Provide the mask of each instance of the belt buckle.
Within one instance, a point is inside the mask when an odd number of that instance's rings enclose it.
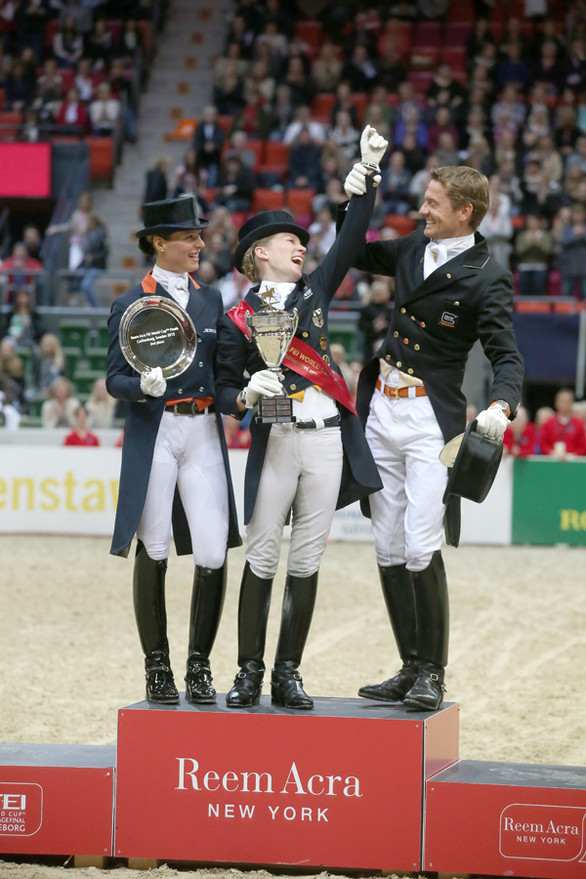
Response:
[[[389,396],[390,396],[396,399],[400,396],[399,392],[399,388],[398,386],[394,387],[385,386],[389,388],[390,392]]]

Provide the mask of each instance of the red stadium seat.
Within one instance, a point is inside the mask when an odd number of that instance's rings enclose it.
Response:
[[[289,160],[289,146],[280,141],[267,141],[265,145],[261,168],[262,171],[283,174],[287,171]]]
[[[334,93],[323,93],[319,92],[314,98],[311,105],[311,114],[313,119],[324,124],[330,125],[332,121],[332,112],[336,97]]]
[[[285,194],[283,190],[277,190],[258,188],[254,192],[252,203],[252,209],[253,213],[265,210],[274,210],[283,209],[285,202]]]
[[[286,204],[298,223],[303,226],[309,226],[313,219],[313,213],[312,202],[315,195],[315,190],[311,189],[289,189],[286,195]]]
[[[416,220],[412,218],[401,215],[393,214],[387,214],[384,220],[384,225],[393,228],[401,235],[407,235],[414,231],[416,227]]]
[[[113,179],[114,169],[114,141],[113,137],[98,137],[88,136],[83,139],[89,145],[90,155],[90,177],[92,181],[99,181],[111,184]]]

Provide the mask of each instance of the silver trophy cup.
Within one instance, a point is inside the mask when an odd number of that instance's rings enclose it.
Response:
[[[292,313],[275,309],[270,306],[266,306],[255,313],[246,313],[245,318],[246,326],[265,364],[282,382],[283,376],[280,367],[297,329],[298,321],[298,312],[295,308]],[[283,395],[272,397],[260,397],[255,421],[265,423],[286,423],[295,421],[292,412],[292,401],[283,391]]]
[[[119,343],[123,354],[129,364],[138,372],[142,374],[149,372],[152,368],[160,366],[165,380],[182,374],[194,360],[197,344],[197,336],[194,325],[189,315],[171,298],[156,295],[142,297],[127,308],[122,317],[119,328]]]

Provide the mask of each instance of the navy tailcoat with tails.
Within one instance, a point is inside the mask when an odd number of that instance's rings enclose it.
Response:
[[[113,301],[108,321],[109,343],[107,374],[107,389],[112,396],[127,402],[119,491],[114,530],[110,553],[127,557],[144,506],[155,441],[166,401],[184,397],[215,397],[214,362],[217,339],[217,324],[224,310],[221,295],[217,289],[190,279],[188,304],[186,310],[195,325],[197,336],[197,348],[195,358],[184,373],[168,380],[164,395],[157,398],[142,394],[140,387],[140,376],[127,362],[122,353],[118,339],[120,321],[127,308],[142,297],[154,294],[171,298],[165,289],[155,282],[150,271],[140,283]],[[177,554],[182,555],[192,553],[190,533],[182,503],[176,488],[173,509],[173,532]],[[229,495],[230,521],[228,547],[241,545],[239,534],[227,450],[221,416],[216,410],[218,430],[225,465]]]
[[[295,337],[305,343],[340,376],[341,372],[331,355],[328,331],[328,309],[334,295],[359,252],[367,230],[376,193],[371,180],[367,177],[367,195],[350,199],[347,219],[332,246],[320,265],[308,275],[302,275],[285,302],[286,311],[298,310],[299,318]],[[217,400],[222,412],[243,416],[235,410],[236,397],[245,384],[244,372],[251,374],[266,368],[253,341],[238,328],[228,314],[220,319],[217,359]],[[341,508],[382,488],[382,483],[357,415],[342,403],[336,402],[341,418],[341,434],[344,454],[343,471],[337,507]],[[251,426],[251,445],[248,453],[245,476],[244,515],[245,524],[249,522],[253,511],[270,432],[271,424],[257,424],[253,419]],[[290,368],[284,367],[284,389],[289,396],[295,394],[313,384],[312,380]],[[262,306],[258,293],[259,287],[255,286],[248,291],[245,301],[255,312]]]
[[[518,350],[512,323],[513,297],[513,275],[489,255],[486,239],[477,231],[474,246],[449,260],[424,279],[423,266],[425,247],[429,240],[420,229],[408,236],[388,241],[364,244],[355,266],[373,274],[391,275],[395,278],[394,311],[387,334],[374,358],[366,364],[359,378],[356,409],[364,425],[368,417],[370,402],[380,370],[379,357],[406,373],[422,379],[446,443],[464,430],[466,425],[466,400],[462,390],[466,362],[472,346],[478,339],[494,371],[489,401],[506,400],[514,419],[520,401],[524,374],[523,360]],[[453,545],[458,545],[460,529],[460,498],[453,497],[448,504],[445,520],[446,540]],[[363,510],[368,516],[368,505],[363,504]]]

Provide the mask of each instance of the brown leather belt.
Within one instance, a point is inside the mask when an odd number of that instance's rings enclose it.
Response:
[[[424,386],[420,385],[416,385],[398,388],[382,384],[381,380],[377,378],[376,385],[376,389],[380,391],[385,395],[392,398],[402,398],[426,396],[428,395]]]
[[[165,404],[165,411],[170,412],[177,416],[181,415],[194,416],[202,414],[211,414],[215,412],[215,406],[212,404],[205,408],[199,410],[196,398],[191,400],[183,400]]]

